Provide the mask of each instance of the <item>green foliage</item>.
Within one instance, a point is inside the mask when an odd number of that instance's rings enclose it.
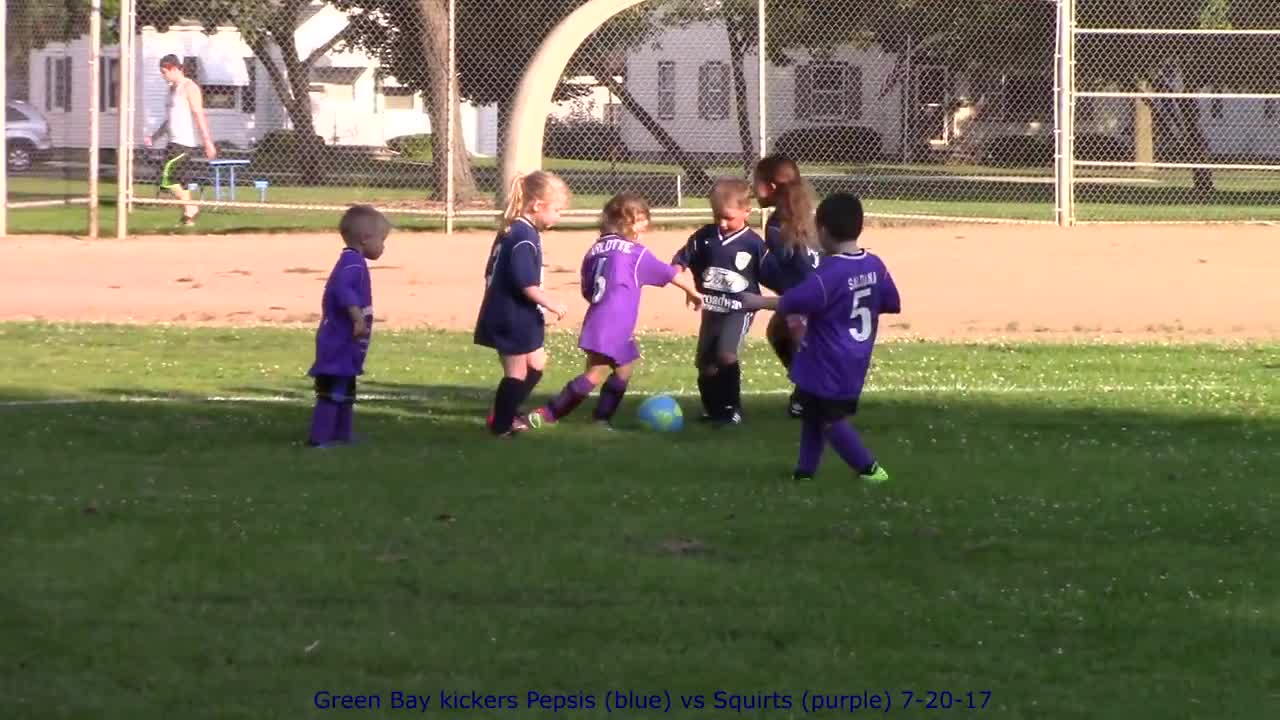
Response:
[[[426,162],[430,162],[433,156],[433,139],[431,134],[415,134],[393,138],[387,141],[387,147],[405,157]]]

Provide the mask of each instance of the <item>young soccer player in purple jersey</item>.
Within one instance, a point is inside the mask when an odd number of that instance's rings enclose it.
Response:
[[[366,260],[377,260],[382,254],[391,226],[385,217],[372,207],[361,205],[349,208],[340,221],[339,231],[345,245],[325,285],[322,303],[322,319],[316,334],[314,363],[307,374],[314,377],[316,401],[307,445],[314,448],[352,442],[353,437],[353,411],[356,398],[356,378],[361,375],[369,347],[373,321],[371,278]]]
[[[857,247],[863,224],[863,209],[858,198],[845,192],[827,197],[818,207],[816,219],[821,245],[828,254],[811,276],[778,298],[747,296],[742,301],[748,306],[773,308],[781,315],[804,315],[807,319],[806,331],[789,371],[803,405],[802,432],[799,457],[794,474],[795,479],[811,479],[817,471],[825,440],[830,442],[842,459],[868,481],[878,483],[888,481],[888,473],[879,465],[846,417],[855,414],[872,356],[881,315],[901,312],[900,295],[882,259]]]
[[[712,422],[718,427],[742,423],[740,350],[750,330],[753,314],[738,298],[743,292],[758,294],[760,264],[766,253],[764,241],[746,224],[751,208],[750,184],[738,178],[722,178],[715,183],[709,196],[716,222],[699,229],[673,259],[672,264],[691,270],[704,303],[695,361],[698,372],[698,386],[704,410],[703,420]]]
[[[579,347],[587,353],[586,370],[567,384],[556,398],[527,417],[528,426],[535,428],[554,423],[571,413],[603,382],[603,386],[593,419],[608,426],[621,403],[636,362],[641,356],[634,337],[643,287],[673,285],[683,290],[691,307],[701,309],[701,299],[690,282],[680,276],[680,268],[661,261],[639,242],[650,221],[650,210],[644,198],[634,194],[624,193],[611,199],[604,209],[601,226],[602,235],[585,254],[581,270],[582,295],[590,304],[581,330]]]
[[[567,311],[565,305],[548,294],[542,287],[542,249],[540,233],[556,224],[569,199],[569,188],[558,176],[543,170],[516,177],[513,182],[501,232],[495,237],[485,272],[486,287],[474,334],[474,344],[496,349],[504,375],[496,388],[492,413],[487,422],[490,432],[499,437],[509,437],[528,428],[518,417],[520,405],[527,399],[542,377],[546,365],[544,309],[562,320]]]

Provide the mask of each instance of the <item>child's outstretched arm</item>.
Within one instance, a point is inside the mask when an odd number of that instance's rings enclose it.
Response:
[[[683,272],[679,272],[671,281],[671,284],[685,292],[686,296],[686,302],[692,310],[701,310],[703,301],[701,297],[695,288],[692,282],[684,276]]]
[[[736,297],[742,304],[743,309],[750,311],[769,310],[776,310],[781,298],[777,296],[768,296],[752,293],[741,293]]]
[[[541,287],[537,285],[533,285],[523,289],[523,293],[527,298],[541,307],[556,315],[557,320],[562,320],[567,313],[567,307],[559,301],[553,298]]]

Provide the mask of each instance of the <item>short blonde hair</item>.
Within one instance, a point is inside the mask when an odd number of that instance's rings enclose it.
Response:
[[[649,204],[643,197],[635,193],[624,192],[614,196],[604,207],[601,220],[601,233],[606,234],[616,234],[631,240],[639,239],[635,227],[642,221],[649,220],[651,216]]]
[[[711,190],[709,197],[713,210],[718,210],[730,208],[741,209],[750,209],[752,205],[750,184],[745,179],[727,177],[723,177],[716,180]]]

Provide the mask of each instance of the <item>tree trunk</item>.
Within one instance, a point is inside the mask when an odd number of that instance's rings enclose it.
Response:
[[[424,30],[422,41],[427,78],[427,100],[432,130],[433,166],[435,197],[444,199],[447,191],[448,155],[449,143],[453,148],[453,160],[454,202],[467,203],[474,201],[478,195],[475,179],[463,134],[457,76],[448,76],[448,23],[447,4],[442,0],[419,0]],[[448,120],[450,82],[454,92],[454,121],[450,129]]]
[[[725,23],[728,38],[739,135],[744,170],[747,177],[752,177],[754,162],[754,144],[751,134],[750,114],[747,105],[747,88],[744,67],[746,36],[739,24],[746,21],[742,18],[726,18]]]
[[[273,29],[272,36],[280,50],[284,68],[284,78],[279,78],[279,73],[271,73],[278,90],[284,84],[286,92],[280,95],[298,141],[298,169],[301,185],[323,185],[325,170],[322,160],[325,153],[325,146],[316,133],[310,99],[310,66],[299,58],[295,36],[298,21],[295,17],[287,20],[284,25]],[[269,57],[264,62],[272,62]]]
[[[687,153],[653,117],[635,97],[605,69],[597,69],[591,72],[597,83],[606,87],[632,115],[654,138],[684,171],[691,192],[702,192],[709,187],[709,179],[704,162]]]
[[[1139,98],[1134,100],[1134,144],[1133,153],[1134,161],[1138,163],[1155,163],[1155,128],[1152,101],[1148,98]],[[1139,83],[1138,90],[1145,93],[1152,92],[1152,86],[1144,81]],[[1142,173],[1150,172],[1152,168],[1139,166],[1137,170]]]

